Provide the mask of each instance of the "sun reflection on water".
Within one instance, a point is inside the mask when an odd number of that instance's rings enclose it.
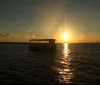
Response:
[[[68,43],[64,43],[63,50],[62,51],[62,55],[59,56],[59,59],[58,57],[55,63],[56,63],[55,69],[58,74],[57,77],[57,81],[60,83],[72,83],[71,80],[73,77],[73,73],[71,67],[70,69],[71,61],[70,63],[71,59],[70,54],[69,56],[70,50],[68,48]]]

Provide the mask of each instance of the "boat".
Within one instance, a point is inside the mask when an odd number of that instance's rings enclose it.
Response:
[[[55,44],[56,39],[30,39],[29,42],[29,50],[38,51],[56,51],[56,42]]]

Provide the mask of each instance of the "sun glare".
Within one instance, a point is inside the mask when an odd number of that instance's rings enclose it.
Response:
[[[63,39],[66,40],[69,38],[69,34],[66,32],[64,32],[63,35]]]

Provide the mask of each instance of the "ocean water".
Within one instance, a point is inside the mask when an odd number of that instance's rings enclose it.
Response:
[[[100,85],[100,46],[99,42],[98,44],[70,44],[66,43],[62,44],[57,44],[57,51],[53,53],[51,52],[44,52],[30,51],[29,49],[29,45],[28,43],[24,44],[26,43],[20,44],[22,43],[14,44],[10,44],[4,43],[6,44],[1,43],[3,44],[0,44],[0,85]]]

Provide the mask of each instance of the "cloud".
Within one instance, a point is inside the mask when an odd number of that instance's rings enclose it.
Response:
[[[0,33],[0,37],[7,37],[11,35],[10,33]]]
[[[37,37],[34,35],[36,34],[34,34],[30,35],[24,36],[24,38],[29,40],[29,39]]]
[[[34,31],[34,29],[29,29],[28,32],[30,32]]]
[[[0,38],[12,37],[20,37],[20,35],[18,34],[6,33],[0,33]]]

